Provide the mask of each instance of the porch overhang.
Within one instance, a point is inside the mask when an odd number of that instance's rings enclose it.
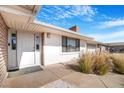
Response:
[[[45,32],[52,33],[60,35],[67,36],[80,39],[87,40],[85,41],[93,40],[93,38],[84,36],[76,32],[73,32],[73,31],[58,27],[51,25],[41,22],[34,20],[35,19],[34,16],[36,13],[36,9],[38,12],[39,8],[35,6],[29,6],[31,7],[25,6],[0,6],[0,8],[1,14],[5,22],[8,27],[14,29],[18,31],[22,31],[35,32]]]
[[[5,12],[1,12],[1,14],[5,22],[8,27],[9,28],[16,29],[14,30],[21,31],[39,31],[37,30],[38,28],[37,29],[38,25],[35,25],[33,22],[32,16],[19,15]],[[32,18],[32,22],[31,20]]]
[[[1,14],[8,27],[14,29],[18,31],[22,31],[37,32],[45,32],[52,33],[60,35],[67,36],[75,38],[77,38],[85,40],[90,40],[94,38],[87,37],[80,34],[76,32],[73,32],[70,30],[65,29],[51,25],[41,22],[35,21],[31,22],[30,20],[31,16],[27,16],[14,14],[5,12],[1,12]]]
[[[41,7],[42,6],[34,5],[1,5],[0,8],[0,12],[9,13],[9,14],[13,14],[21,16],[25,16],[30,17],[30,22],[33,22],[34,19],[36,14],[38,13]]]
[[[35,16],[38,12],[40,10],[41,6],[37,5],[1,5],[0,7],[0,11],[4,12],[2,11],[6,12],[19,15],[31,16],[34,15]]]

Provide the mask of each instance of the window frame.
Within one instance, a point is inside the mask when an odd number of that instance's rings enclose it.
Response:
[[[64,36],[62,36],[62,52],[79,52],[80,50],[80,39],[73,38]],[[75,41],[75,45],[73,46],[68,46],[69,40],[74,40]]]

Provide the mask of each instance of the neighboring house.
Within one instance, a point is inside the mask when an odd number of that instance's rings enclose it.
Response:
[[[124,42],[117,42],[113,43],[107,43],[107,44],[109,47],[109,51],[113,53],[124,53]]]
[[[34,6],[36,5],[29,6],[23,5],[25,6],[0,6],[0,84],[7,76],[7,71],[11,70],[20,69],[26,67],[35,66],[40,65],[40,66],[52,64],[60,62],[66,62],[80,57],[81,53],[85,53],[91,51],[89,52],[100,51],[105,50],[104,45],[101,43],[94,40],[93,38],[81,35],[77,31],[80,29],[76,26],[69,28],[71,29],[66,29],[58,27],[44,23],[34,20],[34,17],[39,10],[41,6]]]

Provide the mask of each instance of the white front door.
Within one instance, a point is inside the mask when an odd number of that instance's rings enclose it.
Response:
[[[41,42],[41,35],[39,34],[35,34],[35,60],[36,64],[39,64],[40,66],[41,62],[41,45],[42,47]]]
[[[8,32],[8,70],[11,70],[18,69],[17,56],[17,35],[16,31],[12,30],[14,29],[9,29]]]
[[[18,32],[17,35],[17,56],[19,68],[21,68],[35,65],[36,64],[35,59],[35,41],[34,43],[35,38],[34,40],[35,36],[34,33],[20,32]]]

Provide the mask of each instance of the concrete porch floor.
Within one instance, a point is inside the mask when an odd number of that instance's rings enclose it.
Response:
[[[8,74],[8,78],[9,78],[22,75],[34,72],[43,70],[42,67],[38,66],[31,66],[33,67],[29,67],[18,69],[20,70],[9,71]]]
[[[53,64],[55,65],[46,66],[43,70],[35,72],[22,75],[13,77],[11,78],[7,78],[3,83],[2,87],[7,88],[41,88],[39,87],[48,88],[81,88],[115,88],[124,88],[124,75],[117,74],[113,73],[108,73],[107,75],[101,76],[89,74],[84,74],[73,69],[67,66],[69,64],[63,65],[65,64]]]

